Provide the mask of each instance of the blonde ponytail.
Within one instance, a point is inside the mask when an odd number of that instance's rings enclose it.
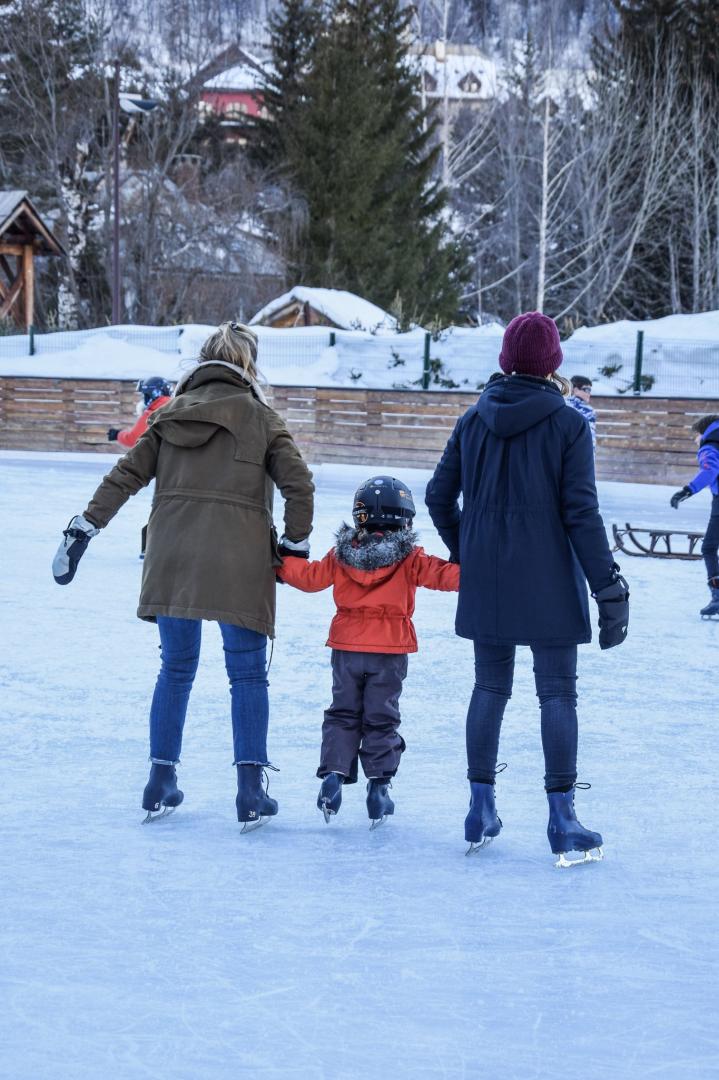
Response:
[[[258,336],[252,328],[238,322],[224,322],[204,343],[200,352],[200,362],[223,362],[237,366],[249,381],[256,382],[258,378],[257,362]]]

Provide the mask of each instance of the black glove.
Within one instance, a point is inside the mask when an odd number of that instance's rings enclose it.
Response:
[[[79,562],[86,549],[90,539],[98,534],[99,530],[87,520],[83,515],[73,517],[63,535],[63,540],[58,549],[52,564],[53,575],[57,583],[63,585],[70,583],[73,579]]]
[[[120,429],[117,429],[112,427],[108,429],[107,436],[108,441],[117,441]]]
[[[604,650],[614,647],[622,643],[627,635],[629,616],[629,607],[628,603],[629,593],[627,581],[618,573],[613,582],[597,592],[592,594],[597,601],[599,612],[599,640],[600,648]]]
[[[283,558],[289,556],[304,558],[309,559],[310,552],[309,541],[306,539],[297,542],[290,540],[285,534],[279,539],[278,549],[279,555]]]
[[[673,508],[677,509],[680,503],[694,494],[688,486],[684,486],[682,489],[674,493],[670,499],[670,503]]]

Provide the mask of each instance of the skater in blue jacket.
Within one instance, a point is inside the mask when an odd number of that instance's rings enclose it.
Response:
[[[471,800],[464,832],[472,852],[499,834],[501,823],[495,808],[494,788],[501,723],[512,688],[516,645],[531,646],[539,705],[549,814],[548,838],[561,866],[568,865],[567,852],[582,852],[581,862],[600,856],[602,835],[584,828],[577,819],[573,802],[577,776],[577,645],[592,640],[586,582],[599,606],[600,648],[611,648],[625,640],[628,622],[628,590],[614,563],[598,508],[590,428],[584,418],[564,404],[565,383],[554,374],[563,360],[558,331],[551,318],[534,311],[513,319],[505,333],[499,362],[505,375],[491,381],[476,403],[459,420],[427,489],[426,501],[432,520],[461,570],[456,623],[456,634],[474,640],[476,681],[467,716],[466,737]]]
[[[712,414],[701,417],[692,426],[698,447],[697,457],[700,468],[698,474],[686,485],[670,498],[671,507],[677,509],[680,503],[708,486],[712,495],[712,503],[710,515],[701,550],[705,563],[711,596],[710,602],[699,612],[703,618],[719,617],[719,415]]]

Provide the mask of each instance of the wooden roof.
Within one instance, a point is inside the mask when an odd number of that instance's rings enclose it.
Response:
[[[51,230],[44,222],[30,200],[27,192],[22,190],[0,190],[0,242],[24,244],[32,243],[36,253],[48,255],[65,255],[64,249]]]

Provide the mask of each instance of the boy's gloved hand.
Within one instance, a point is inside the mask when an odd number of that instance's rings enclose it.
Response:
[[[107,436],[108,441],[117,441],[120,429],[114,428],[112,427],[108,429]]]
[[[308,539],[301,540],[296,542],[291,540],[284,533],[279,541],[278,547],[278,551],[281,557],[292,556],[308,559],[310,554],[310,547]]]
[[[593,595],[597,602],[599,611],[599,639],[600,649],[605,650],[614,647],[622,643],[627,636],[629,615],[629,593],[627,581],[618,573],[614,581]]]
[[[694,494],[688,486],[684,486],[682,489],[676,492],[671,496],[670,501],[671,506],[675,509],[677,509],[680,503]]]
[[[56,582],[62,585],[70,583],[73,579],[79,562],[86,549],[90,539],[98,534],[100,530],[83,516],[79,515],[72,518],[67,528],[63,533],[63,539],[53,560],[52,571]]]

